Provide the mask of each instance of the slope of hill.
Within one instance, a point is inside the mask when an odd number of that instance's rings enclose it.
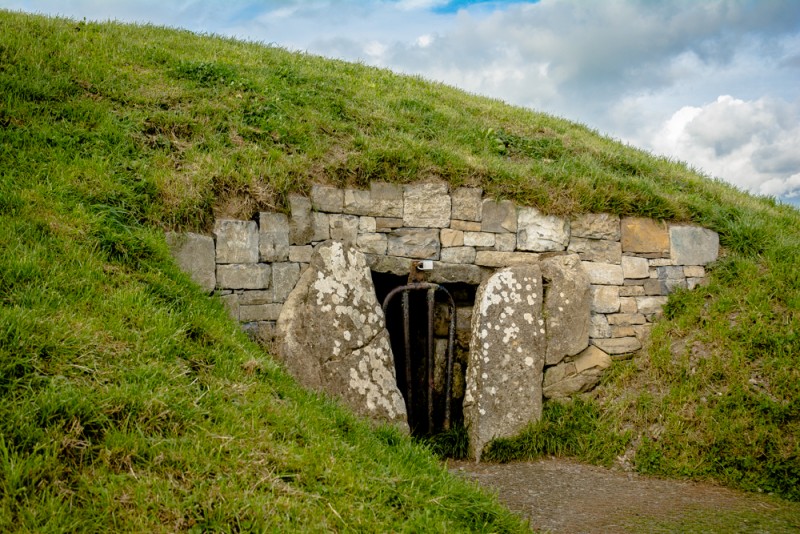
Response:
[[[289,192],[307,192],[313,182],[364,187],[371,179],[404,183],[436,176],[454,185],[475,184],[496,197],[510,198],[555,214],[603,212],[696,222],[719,231],[726,253],[704,290],[674,295],[645,355],[616,369],[597,395],[569,406],[551,405],[544,421],[520,439],[496,447],[498,458],[561,452],[608,464],[621,455],[642,472],[707,478],[800,500],[800,236],[798,211],[765,198],[754,198],[679,165],[622,145],[575,124],[386,71],[287,52],[277,48],[151,27],[84,23],[0,11],[0,526],[37,530],[226,528],[243,530],[289,524],[311,530],[342,529],[516,529],[522,526],[491,499],[445,475],[426,450],[388,429],[372,430],[328,401],[302,392],[229,322],[219,304],[204,297],[170,261],[163,238],[163,229],[207,230],[215,216],[249,217],[259,209],[283,209]]]

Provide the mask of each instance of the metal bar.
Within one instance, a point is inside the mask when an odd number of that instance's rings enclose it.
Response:
[[[406,386],[407,415],[410,426],[415,424],[413,402],[412,367],[411,358],[410,335],[410,318],[409,295],[409,289],[402,292],[402,306],[404,334],[404,353],[405,359],[404,363]]]
[[[434,370],[435,366],[434,333],[434,308],[436,287],[429,287],[427,293],[428,316],[427,357],[427,372],[428,392],[427,396],[428,416],[428,433],[433,433],[434,387]]]

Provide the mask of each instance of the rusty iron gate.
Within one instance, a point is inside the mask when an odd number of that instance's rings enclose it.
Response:
[[[449,430],[451,423],[451,399],[452,395],[453,355],[456,321],[456,310],[453,297],[447,289],[438,284],[426,282],[415,282],[397,287],[390,291],[383,301],[382,307],[385,315],[390,303],[396,295],[401,294],[403,324],[404,374],[406,386],[406,402],[409,422],[416,421],[414,384],[419,383],[426,387],[427,419],[427,429],[430,434],[434,431],[435,348],[434,343],[434,314],[436,292],[443,292],[446,296],[450,314],[446,355],[444,392],[445,404],[442,426],[443,430]],[[423,290],[427,292],[426,296],[427,308],[427,336],[423,352],[424,376],[415,376],[411,358],[412,348],[411,337],[409,292]]]

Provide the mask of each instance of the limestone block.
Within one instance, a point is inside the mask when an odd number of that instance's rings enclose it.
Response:
[[[633,314],[638,313],[638,308],[637,299],[633,297],[620,297],[620,305],[619,312],[625,314]],[[612,286],[605,286],[608,287],[614,287]]]
[[[451,205],[451,198],[449,194],[447,185],[442,183],[421,183],[406,185],[404,189],[404,203],[403,222],[406,227],[431,228],[441,228],[448,227],[450,223]]]
[[[479,267],[475,265],[438,262],[433,263],[433,269],[427,273],[426,279],[431,282],[440,284],[461,282],[474,285],[478,285],[481,281],[483,276],[483,270]]]
[[[258,240],[259,261],[268,263],[287,260],[289,251],[289,223],[288,218],[285,214],[277,213],[259,212]]]
[[[547,341],[545,365],[553,365],[558,363],[566,356],[571,356],[583,351],[589,344],[590,309],[592,301],[589,280],[577,255],[566,255],[543,259],[540,264],[543,279],[547,281],[548,287],[544,297],[544,315],[546,319],[546,337]]]
[[[612,333],[610,325],[609,325],[605,315],[599,314],[592,314],[590,320],[589,336],[593,339],[602,338],[607,338],[611,337]]]
[[[284,302],[296,284],[300,276],[300,266],[296,263],[272,263],[272,282],[275,302]]]
[[[563,362],[544,371],[543,392],[544,397],[549,399],[568,398],[579,393],[590,391],[599,383],[604,371],[612,365],[612,360],[610,356],[595,346],[589,346],[571,362]]]
[[[601,285],[622,285],[624,281],[623,273],[621,265],[604,263],[588,262],[583,261],[583,266],[587,273],[592,284]]]
[[[487,199],[482,202],[482,210],[481,231],[498,233],[513,232],[517,232],[517,217],[516,206],[512,201],[508,200],[494,201],[496,200]]]
[[[495,240],[494,249],[498,251],[507,252],[512,252],[516,250],[516,233],[496,233],[495,236]]]
[[[356,241],[357,247],[361,252],[371,254],[381,255],[386,254],[388,242],[387,234],[382,233],[363,233],[358,236]]]
[[[377,232],[376,217],[363,216],[359,218],[358,230],[359,234],[364,233],[373,233]]]
[[[301,263],[306,263],[310,262],[313,251],[313,246],[309,245],[302,246],[289,246],[289,254],[288,258],[290,262]]]
[[[467,246],[490,247],[494,246],[495,242],[495,234],[486,232],[463,232],[464,240],[464,245]]]
[[[702,278],[706,275],[704,266],[684,266],[683,269],[684,275],[688,278]]]
[[[239,305],[239,321],[242,322],[265,321],[276,321],[278,320],[282,305],[278,303],[272,303],[268,304],[248,305]]]
[[[459,247],[464,246],[464,232],[447,228],[443,228],[440,233],[440,238],[442,247]]]
[[[666,294],[670,294],[680,288],[686,289],[687,285],[682,266],[665,266],[656,268],[657,277],[662,286],[666,288]]]
[[[440,258],[442,262],[452,263],[471,264],[475,262],[476,256],[476,251],[474,247],[453,247],[449,248],[441,248]]]
[[[670,253],[670,239],[669,232],[665,224],[650,219],[629,217],[621,219],[621,240],[623,252],[642,253],[653,253],[664,256]]]
[[[312,242],[320,242],[330,239],[330,219],[328,214],[316,212],[311,213],[312,223]]]
[[[636,336],[636,326],[642,326],[640,325],[612,325],[611,330],[612,334],[611,337],[618,338]]]
[[[344,206],[343,207],[342,213],[352,215],[356,215],[360,216],[365,215],[379,215],[377,214],[373,214],[371,200],[369,191],[354,189],[345,189],[343,199]]]
[[[479,222],[456,220],[452,220],[450,223],[450,228],[456,230],[475,232],[481,231],[481,223]]]
[[[297,245],[305,245],[311,242],[314,233],[311,212],[311,200],[298,194],[290,194],[289,199],[291,212],[291,216],[289,224],[289,234],[290,244]]]
[[[568,244],[570,233],[568,221],[557,217],[543,215],[534,208],[522,208],[518,210],[517,239],[517,249],[525,251],[544,252],[565,250]]]
[[[717,260],[719,251],[719,237],[717,233],[711,230],[699,227],[687,226],[673,226],[669,228],[670,242],[670,257],[675,265],[706,265]]]
[[[511,252],[489,251],[477,251],[475,262],[478,265],[488,267],[502,267],[525,264],[533,264],[538,263],[540,256],[539,254],[524,252]]]
[[[645,291],[643,285],[634,285],[628,286],[627,285],[619,288],[619,293],[620,297],[645,296]],[[642,280],[642,284],[645,282]]]
[[[219,297],[232,319],[239,321],[239,295],[232,293],[233,294],[222,295]]]
[[[239,303],[242,305],[250,305],[269,304],[274,302],[274,292],[271,288],[264,290],[249,290],[241,291],[239,295]]]
[[[627,325],[644,324],[647,322],[645,316],[640,313],[616,313],[606,315],[609,325],[620,325],[624,326]]]
[[[636,297],[637,305],[639,312],[645,315],[660,315],[663,311],[663,306],[668,302],[668,297],[664,296],[642,296],[640,297]]]
[[[251,263],[247,264],[223,264],[217,265],[217,286],[222,289],[265,289],[269,287],[271,270],[269,264],[262,264]]]
[[[591,290],[592,300],[591,311],[597,313],[615,313],[619,311],[621,303],[619,293],[621,287],[606,285],[592,285]]]
[[[571,224],[571,235],[575,237],[593,239],[616,241],[620,241],[620,219],[618,215],[604,214],[583,214],[572,219]]]
[[[669,291],[666,285],[665,281],[651,278],[643,281],[643,287],[645,295],[652,296],[667,295]]]
[[[355,243],[358,235],[359,217],[351,215],[329,214],[330,230],[330,239],[350,243]]]
[[[675,265],[671,258],[653,258],[648,260],[650,267],[670,266]]]
[[[649,264],[647,259],[633,256],[622,256],[621,263],[623,270],[623,275],[625,279],[644,279],[649,277]]]
[[[344,191],[335,187],[320,185],[312,185],[311,196],[312,209],[319,211],[333,213],[342,213],[344,204]]]
[[[165,238],[172,256],[181,270],[189,275],[192,280],[208,293],[214,290],[216,282],[215,246],[213,238],[194,233],[181,233],[167,232]]]
[[[478,460],[486,443],[496,438],[514,436],[530,423],[541,418],[542,400],[542,372],[546,351],[545,323],[542,314],[542,291],[541,272],[538,265],[520,265],[499,270],[480,285],[477,292],[472,322],[471,347],[466,379],[466,390],[463,405],[465,422],[469,436],[470,455]]]
[[[405,404],[396,384],[394,360],[381,306],[377,301],[364,255],[348,245],[335,241],[328,241],[317,247],[312,261],[283,306],[277,325],[280,341],[279,356],[290,373],[305,387],[337,397],[356,412],[374,420],[390,422],[407,429]]]
[[[259,242],[258,229],[255,221],[245,221],[225,219],[215,221],[213,233],[216,239],[216,263],[231,264],[258,263],[258,254]]]
[[[462,187],[455,189],[452,193],[452,202],[451,219],[470,221],[481,221],[482,217],[482,189],[478,188],[472,188]]]
[[[388,232],[403,226],[403,222],[402,218],[380,217],[376,217],[376,232]]]
[[[373,181],[370,185],[370,209],[368,215],[379,217],[403,218],[404,214],[404,188],[400,185]]]
[[[577,253],[583,261],[591,261],[604,263],[619,264],[622,258],[622,253],[621,244],[617,241],[590,239],[575,237],[571,237],[569,243],[567,250],[572,253]]]
[[[439,259],[440,246],[439,237],[439,230],[432,228],[402,228],[394,231],[388,235],[388,245],[387,254],[391,256],[397,256],[418,259]]]
[[[642,346],[641,342],[635,337],[624,337],[620,338],[600,339],[593,339],[592,343],[608,354],[611,355],[618,355],[627,354],[639,350]]]

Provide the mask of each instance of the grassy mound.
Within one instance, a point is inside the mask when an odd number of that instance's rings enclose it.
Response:
[[[248,218],[259,209],[284,209],[288,192],[308,192],[312,183],[365,187],[372,179],[403,183],[436,176],[456,185],[478,185],[495,197],[509,198],[553,214],[604,212],[695,222],[719,231],[725,252],[707,288],[673,296],[647,350],[630,363],[618,365],[595,395],[567,406],[551,405],[542,424],[493,450],[498,459],[565,453],[607,464],[619,456],[644,472],[717,480],[800,499],[800,212],[770,199],[751,197],[680,165],[622,145],[575,124],[387,71],[287,52],[277,48],[151,27],[86,23],[0,12],[0,443],[0,529],[61,530],[148,530],[269,528],[411,530],[514,530],[522,526],[488,498],[446,476],[426,451],[388,429],[371,430],[328,401],[302,392],[229,322],[219,304],[202,296],[170,262],[163,239],[163,229],[207,230],[215,215]]]

